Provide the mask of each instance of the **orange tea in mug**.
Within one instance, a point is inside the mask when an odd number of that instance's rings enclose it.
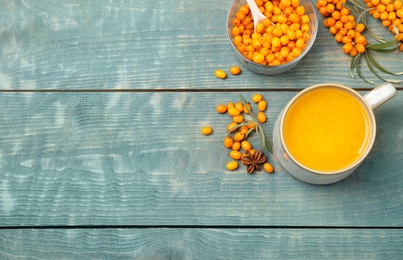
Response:
[[[330,86],[323,86],[307,92],[296,99],[291,105],[285,114],[282,132],[285,144],[290,154],[297,161],[304,166],[310,169],[322,172],[334,172],[354,164],[361,157],[368,147],[372,129],[367,110],[360,100],[355,97],[351,92],[344,89]]]

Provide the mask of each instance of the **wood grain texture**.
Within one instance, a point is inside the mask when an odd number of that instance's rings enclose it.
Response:
[[[216,69],[229,70],[230,66],[239,64],[228,41],[226,34],[226,15],[232,0],[220,1],[213,0],[199,1],[172,0],[168,5],[165,1],[143,1],[139,0],[117,1],[102,0],[94,1],[68,0],[40,1],[18,0],[0,0],[0,90],[39,89],[189,89],[268,88],[301,89],[313,84],[328,82],[338,82],[355,88],[373,87],[359,79],[354,79],[349,76],[349,66],[350,58],[342,53],[342,49],[325,27],[320,26],[316,42],[311,51],[297,67],[286,73],[270,77],[255,74],[245,69],[241,76],[229,77],[225,80],[216,79],[213,74]],[[402,53],[384,54],[380,62],[385,68],[395,71],[403,71],[403,65],[396,56]],[[363,68],[361,73],[378,84],[382,81],[370,74],[367,68]],[[378,33],[385,29],[378,24],[373,30]],[[319,25],[323,23],[323,17],[319,17]]]
[[[317,229],[311,230],[295,229],[291,230],[285,229],[175,229],[106,229],[102,230],[92,229],[86,229],[56,230],[46,229],[44,230],[3,230],[0,234],[0,258],[5,259],[27,258],[34,259],[150,259],[156,260],[169,259],[310,259],[401,259],[403,255],[403,233],[399,230],[353,230],[339,229],[329,230]]]
[[[217,225],[322,226],[399,227],[403,225],[403,166],[401,145],[403,137],[403,97],[401,93],[375,111],[378,121],[377,141],[370,155],[353,175],[341,182],[328,186],[309,185],[298,181],[285,172],[275,159],[270,159],[277,171],[274,175],[264,174],[247,175],[243,167],[232,173],[226,170],[225,166],[229,158],[222,144],[230,118],[215,112],[215,107],[218,103],[239,100],[238,93],[185,92],[169,93],[0,93],[0,130],[0,226],[151,225]],[[296,92],[268,92],[262,93],[268,102],[266,133],[271,138],[273,122],[283,107]],[[211,125],[215,132],[210,136],[204,136],[199,132],[203,125]],[[259,141],[253,135],[250,140],[256,147]],[[253,93],[243,92],[243,96],[248,100]]]

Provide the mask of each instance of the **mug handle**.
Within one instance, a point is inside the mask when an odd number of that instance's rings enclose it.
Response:
[[[364,95],[364,98],[368,103],[373,110],[391,98],[396,95],[397,92],[395,88],[391,83],[387,82],[385,82],[372,90],[368,93]]]

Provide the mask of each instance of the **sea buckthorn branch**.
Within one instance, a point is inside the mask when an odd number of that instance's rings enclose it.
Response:
[[[257,125],[256,129],[256,133],[260,136],[261,145],[261,149],[263,153],[266,147],[270,153],[271,154],[273,154],[273,151],[271,146],[267,139],[262,127],[258,122],[260,122],[259,121],[256,116],[252,113],[252,108],[250,108],[249,114]],[[242,96],[243,95],[239,95],[241,100],[241,103],[245,106],[246,106],[246,102]],[[252,128],[251,128],[252,130],[254,129]],[[250,129],[249,131],[251,131]]]
[[[350,64],[350,75],[354,79],[354,69],[359,77],[370,84],[374,83],[364,78],[359,69],[361,59],[363,58],[369,70],[377,77],[385,81],[397,83],[403,82],[398,80],[385,79],[378,74],[377,70],[390,75],[398,76],[403,75],[401,72],[391,72],[385,69],[376,61],[371,52],[389,53],[399,49],[403,52],[403,9],[402,0],[373,0],[363,0],[366,7],[356,0],[317,0],[316,6],[320,13],[325,17],[324,26],[329,28],[329,32],[333,34],[336,41],[343,44],[343,52],[352,57]],[[383,26],[388,27],[388,30],[395,34],[394,39],[385,43],[382,37],[377,36],[369,29],[366,16],[369,12],[375,18],[381,18]],[[362,34],[366,30],[373,38],[382,43],[376,44],[369,44],[365,36]],[[358,18],[355,20],[354,12]]]

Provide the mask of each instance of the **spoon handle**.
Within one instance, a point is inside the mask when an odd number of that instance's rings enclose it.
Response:
[[[254,0],[246,0],[248,4],[249,8],[251,11],[254,22],[254,30],[256,30],[256,27],[259,22],[261,22],[266,19],[266,17],[259,9]]]

